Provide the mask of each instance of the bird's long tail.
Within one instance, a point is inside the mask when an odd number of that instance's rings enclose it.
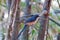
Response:
[[[19,38],[19,37],[24,30],[25,32],[25,30],[27,26],[26,24],[24,27],[18,35],[17,38]]]

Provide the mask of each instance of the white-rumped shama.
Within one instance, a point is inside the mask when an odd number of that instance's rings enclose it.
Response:
[[[21,32],[18,34],[17,38],[20,36],[23,31],[25,31],[25,30],[27,26],[31,26],[35,24],[38,20],[39,19],[39,15],[33,15],[33,16],[29,18],[25,21],[25,25]]]

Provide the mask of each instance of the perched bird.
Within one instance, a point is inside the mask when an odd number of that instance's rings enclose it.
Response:
[[[25,23],[26,25],[31,26],[35,24],[36,24],[37,20],[38,22],[39,16],[40,15],[33,15],[33,16],[27,19]]]
[[[38,20],[39,19],[39,15],[33,15],[33,16],[27,19],[25,23],[25,25],[21,32],[18,34],[17,38],[20,36],[23,31],[25,31],[25,30],[27,26],[31,26],[35,24]]]

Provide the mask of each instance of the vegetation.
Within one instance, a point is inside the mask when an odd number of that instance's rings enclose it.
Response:
[[[31,0],[25,0],[25,2],[23,2],[24,0],[23,1],[19,0],[14,0],[16,1],[12,0],[0,0],[0,40],[45,40],[43,39],[50,40],[60,40],[60,0],[44,0],[46,1],[43,0],[45,2],[42,2],[42,0]],[[24,27],[24,26],[26,23],[25,22],[28,18],[33,17],[30,15],[36,15],[36,14],[40,15],[39,19],[40,18],[36,24],[28,27],[26,27],[25,31],[22,32],[19,38],[17,38],[17,37],[20,32]]]

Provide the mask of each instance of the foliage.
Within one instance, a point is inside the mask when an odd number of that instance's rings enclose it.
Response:
[[[38,33],[38,30],[40,26],[40,23],[38,22],[38,23],[36,23],[36,25],[34,26],[34,29],[31,31],[30,38],[32,40],[37,34]],[[57,30],[58,33],[60,33],[60,27],[51,21],[49,21],[49,28],[52,28],[54,29]],[[52,12],[48,15],[51,16],[54,19],[60,23],[60,15],[59,14],[56,15],[55,13]],[[37,13],[37,10],[40,11],[38,7],[36,7],[36,4],[35,5],[32,5],[32,15],[34,13],[34,14]],[[5,2],[1,3],[2,2],[2,0],[0,0],[0,12],[1,12],[1,7],[3,7],[7,9],[7,6],[6,6],[6,0],[3,0]],[[20,2],[20,9],[23,11],[26,8],[26,3],[25,2]],[[24,27],[24,23],[22,23],[20,24],[20,29],[22,29]],[[52,5],[52,8],[54,11],[55,9],[59,9],[59,8],[55,7]],[[48,38],[47,38],[49,40],[51,39],[52,40],[52,36],[50,35],[48,36]],[[2,28],[2,30],[1,31],[3,31],[3,33],[5,33],[5,30],[6,28]],[[37,2],[37,0],[33,0],[34,2]],[[38,9],[35,8],[38,8]],[[52,30],[53,31],[53,30]],[[53,33],[53,32],[52,32]],[[50,37],[49,37],[50,36]]]

